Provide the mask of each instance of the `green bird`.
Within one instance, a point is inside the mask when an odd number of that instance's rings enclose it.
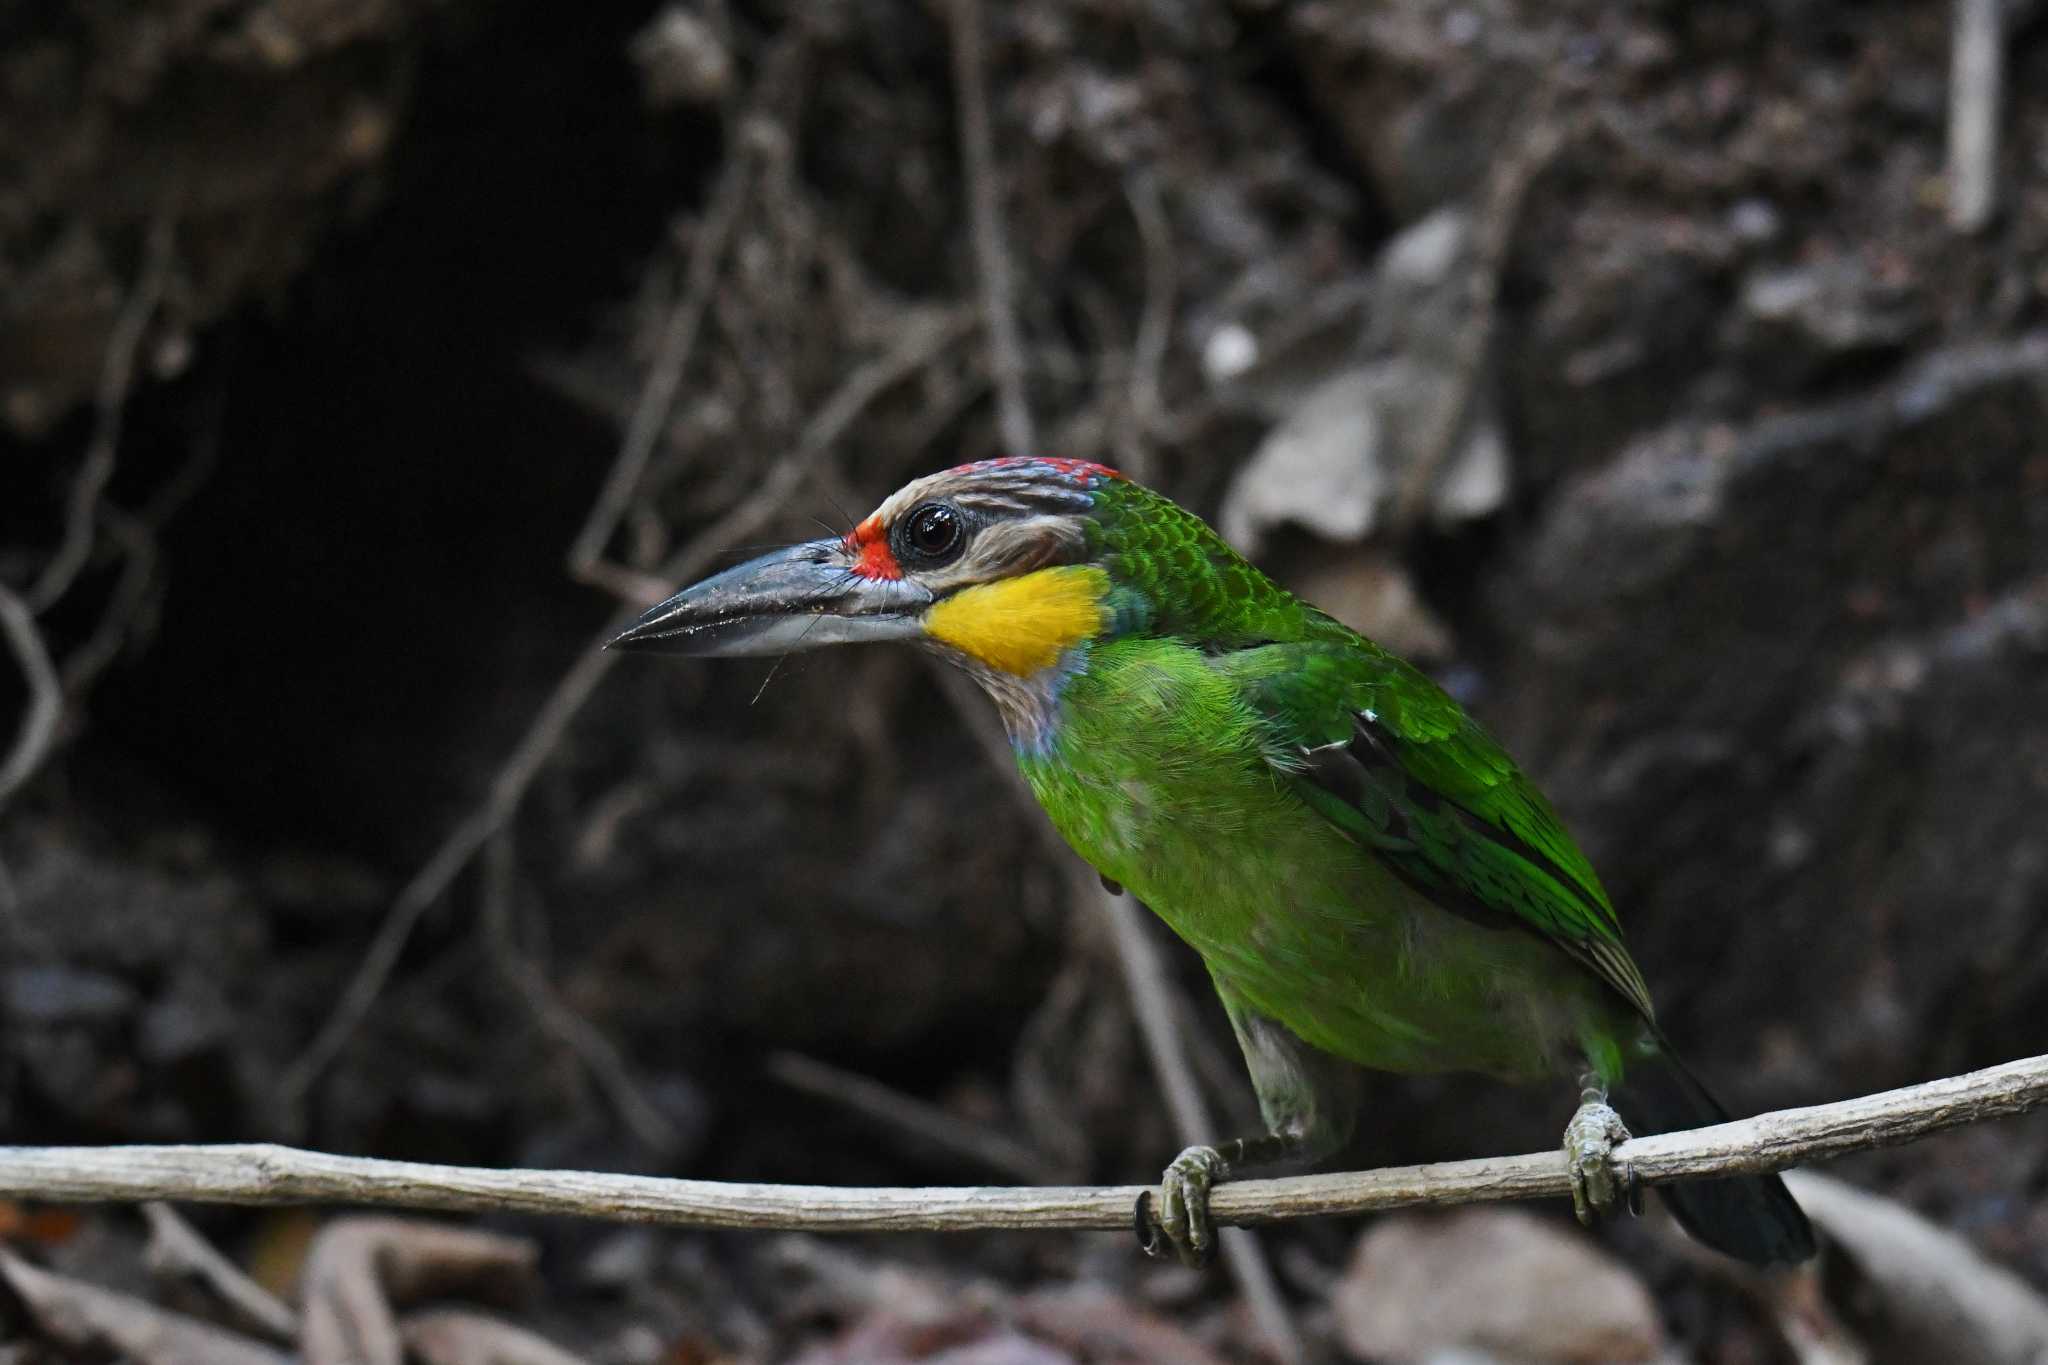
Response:
[[[847,535],[800,544],[715,575],[656,606],[612,645],[693,655],[756,655],[866,640],[913,640],[967,671],[996,702],[1023,776],[1061,835],[1109,884],[1132,892],[1202,957],[1243,1051],[1267,1133],[1181,1152],[1137,1209],[1141,1240],[1198,1264],[1213,1249],[1209,1186],[1252,1167],[1309,1164],[1348,1141],[1355,1118],[1355,1067],[1404,1074],[1473,1071],[1518,1083],[1575,1083],[1582,1101],[1563,1138],[1580,1218],[1635,1198],[1607,1156],[1628,1135],[1610,1097],[1649,1132],[1719,1123],[1728,1116],[1672,1052],[1602,884],[1546,799],[1459,704],[1416,668],[1272,582],[1195,515],[1108,468],[1078,460],[999,458],[914,480]],[[1810,1224],[1776,1176],[1743,1176],[1672,1185],[1663,1194],[1681,1225],[1702,1243],[1754,1264],[1801,1261],[1815,1250]]]

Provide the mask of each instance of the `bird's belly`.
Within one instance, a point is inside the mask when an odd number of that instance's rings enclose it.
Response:
[[[1061,832],[1084,858],[1143,901],[1199,953],[1220,985],[1322,1050],[1374,1069],[1414,1073],[1473,1069],[1511,1079],[1536,1079],[1559,1070],[1589,1006],[1578,969],[1533,934],[1481,927],[1431,904],[1291,794],[1259,754],[1209,756],[1199,765],[1163,765],[1164,774],[1102,771],[1083,761],[1053,773],[1025,773]]]

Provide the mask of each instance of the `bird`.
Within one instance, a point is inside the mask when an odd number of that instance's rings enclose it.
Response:
[[[1024,781],[1067,844],[1112,888],[1133,894],[1201,957],[1243,1054],[1265,1132],[1182,1150],[1133,1211],[1144,1249],[1201,1266],[1215,1250],[1210,1188],[1252,1170],[1300,1168],[1332,1156],[1355,1132],[1361,1070],[1411,1075],[1469,1071],[1524,1085],[1576,1085],[1579,1103],[1560,1140],[1580,1221],[1639,1204],[1639,1190],[1611,1153],[1631,1132],[1665,1132],[1728,1119],[1666,1038],[1607,891],[1548,800],[1465,708],[1422,671],[1274,582],[1193,512],[1111,468],[1079,459],[1007,456],[915,478],[849,531],[770,552],[685,588],[650,609],[609,646],[692,656],[769,655],[863,641],[912,642],[965,671],[995,702]],[[1803,1262],[1816,1250],[1810,1223],[1777,1176],[1744,1174],[1671,1184],[1659,1191],[1681,1227],[1705,1246],[1758,1266]]]

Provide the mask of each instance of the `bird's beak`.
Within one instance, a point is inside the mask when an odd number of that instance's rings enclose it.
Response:
[[[737,566],[687,588],[646,612],[635,625],[606,643],[606,647],[699,656],[764,655],[859,641],[915,638],[922,634],[922,615],[933,599],[928,591],[906,580],[868,577],[856,573],[853,555],[840,540],[828,539],[796,545]]]

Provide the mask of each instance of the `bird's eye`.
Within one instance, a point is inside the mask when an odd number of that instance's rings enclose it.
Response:
[[[955,508],[945,503],[927,503],[914,508],[898,525],[899,554],[919,564],[929,566],[945,562],[957,554],[965,541],[965,529],[962,514]]]

